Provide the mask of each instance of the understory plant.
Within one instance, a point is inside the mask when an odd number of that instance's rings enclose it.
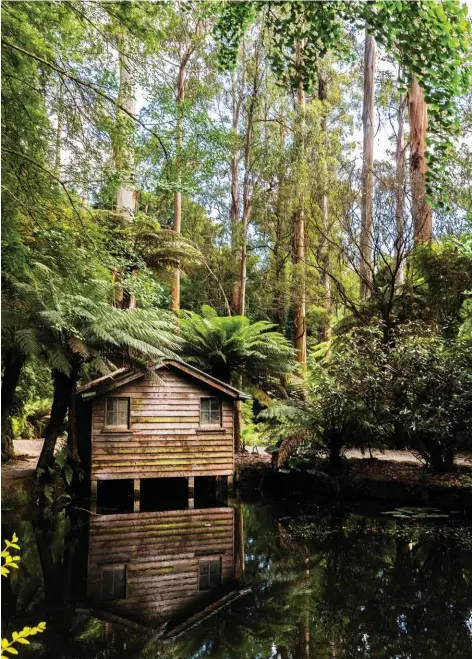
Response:
[[[30,645],[29,637],[45,631],[46,627],[46,622],[41,622],[36,626],[32,627],[26,626],[19,632],[13,631],[11,641],[7,638],[2,638],[1,643],[1,648],[2,654],[0,659],[7,659],[7,656],[18,655],[17,645]],[[5,546],[1,554],[2,561],[1,568],[1,573],[3,577],[8,577],[12,568],[17,569],[20,558],[19,554],[12,554],[11,552],[20,550],[19,540],[15,533],[14,533],[11,541],[5,539]]]
[[[472,450],[472,357],[467,342],[459,338],[448,340],[424,324],[410,323],[392,331],[386,344],[384,327],[376,326],[352,330],[335,339],[329,356],[309,368],[305,393],[280,402],[261,413],[275,442],[276,467],[296,466],[301,462],[310,463],[315,455],[327,456],[331,466],[339,466],[342,454],[351,446],[364,450],[374,447],[399,448],[409,450],[429,468],[437,472],[451,470],[458,452]]]
[[[342,465],[342,457],[347,449],[355,447],[362,448],[371,447],[375,440],[376,432],[374,415],[364,406],[363,401],[350,390],[348,378],[344,377],[343,371],[339,364],[334,362],[328,366],[312,363],[307,376],[306,391],[287,400],[280,401],[261,412],[260,417],[266,421],[268,432],[275,442],[271,450],[274,454],[274,463],[277,468],[309,466],[315,459],[327,458],[330,468],[337,469]]]

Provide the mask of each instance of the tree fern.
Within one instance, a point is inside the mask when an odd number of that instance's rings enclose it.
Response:
[[[183,349],[185,358],[222,380],[235,384],[241,376],[247,384],[268,391],[282,378],[295,372],[296,367],[293,348],[286,338],[274,329],[274,325],[265,321],[252,323],[245,317],[238,316],[228,317],[219,317],[214,309],[204,305],[201,315],[194,313],[182,313],[181,332],[185,343]]]

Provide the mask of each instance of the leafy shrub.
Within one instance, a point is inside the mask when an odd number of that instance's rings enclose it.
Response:
[[[305,396],[278,402],[260,414],[267,424],[268,433],[275,441],[275,446],[272,450],[276,456],[274,462],[277,467],[289,466],[299,468],[301,463],[311,463],[315,457],[327,457],[331,467],[338,468],[341,464],[341,459],[346,450],[353,447],[364,448],[372,445],[378,435],[374,416],[370,410],[366,408],[363,401],[350,387],[350,378],[346,377],[342,360],[331,359],[326,365],[312,364],[307,377],[307,387]]]

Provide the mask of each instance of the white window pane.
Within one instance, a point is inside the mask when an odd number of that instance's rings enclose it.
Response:
[[[129,423],[129,398],[108,398],[106,401],[106,425],[113,427],[120,426],[128,427]]]

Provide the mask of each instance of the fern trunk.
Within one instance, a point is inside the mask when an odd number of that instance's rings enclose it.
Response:
[[[75,390],[78,377],[78,372],[74,371],[70,376],[58,371],[53,371],[54,393],[50,419],[46,430],[44,442],[37,467],[37,474],[40,470],[44,470],[53,463],[55,449],[57,438],[64,430],[65,419],[69,408],[72,395]]]

